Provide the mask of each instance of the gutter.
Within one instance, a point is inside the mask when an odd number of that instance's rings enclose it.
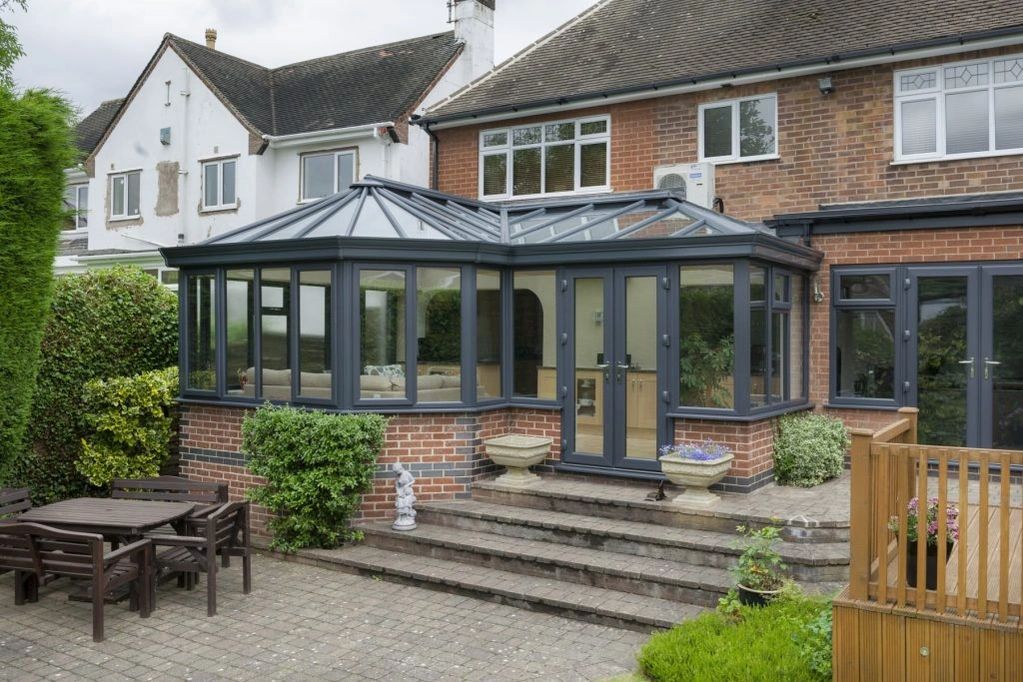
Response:
[[[393,128],[396,124],[392,121],[385,121],[370,124],[284,135],[273,135],[263,134],[261,139],[271,148],[285,148],[322,142],[341,141],[368,136],[379,137],[379,130]]]
[[[439,190],[439,167],[440,141],[438,137],[431,127],[429,122],[422,124],[422,128],[430,138],[432,142],[430,166],[430,188],[434,190]],[[410,122],[414,124],[418,124],[419,115],[415,115],[410,118]]]
[[[864,67],[1015,45],[1023,43],[1023,27],[1016,27],[900,44],[866,50],[859,50],[822,57],[799,59],[767,66],[759,66],[723,72],[658,81],[647,84],[545,99],[514,105],[505,105],[446,115],[433,116],[427,115],[412,122],[420,126],[430,125],[439,130],[467,124],[491,122],[572,109],[577,109],[708,90],[728,86],[736,86],[767,81]]]

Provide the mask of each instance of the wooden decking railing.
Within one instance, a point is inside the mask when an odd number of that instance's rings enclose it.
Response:
[[[1023,578],[1023,522],[1021,486],[1012,480],[1012,466],[1023,464],[1023,452],[916,445],[917,410],[901,409],[898,421],[878,431],[852,429],[851,474],[850,581],[848,598],[946,616],[986,620],[1020,627]],[[927,532],[920,532],[914,544],[908,539],[911,520],[910,502],[916,497],[921,522],[925,522],[929,501],[936,501],[936,538],[947,538],[952,524],[958,522],[958,539],[946,547],[946,542],[936,542],[936,560],[932,559],[936,579],[932,588],[927,581]],[[945,513],[950,506],[958,511],[958,520]],[[907,577],[916,578],[914,587],[908,584]],[[915,553],[914,565],[906,562]]]

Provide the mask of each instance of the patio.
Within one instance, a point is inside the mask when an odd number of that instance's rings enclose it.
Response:
[[[15,608],[11,603],[12,575],[0,575],[0,593],[6,595],[0,611],[0,679],[102,679],[106,682],[131,679],[376,679],[600,680],[634,670],[634,654],[647,636],[636,632],[594,625],[499,605],[256,555],[253,560],[256,579],[251,595],[242,595],[240,571],[227,570],[220,574],[223,588],[216,618],[205,617],[203,588],[187,591],[165,586],[159,590],[159,609],[145,622],[125,608],[108,608],[107,641],[94,645],[89,634],[89,604],[68,601],[58,584],[41,589],[40,602]]]

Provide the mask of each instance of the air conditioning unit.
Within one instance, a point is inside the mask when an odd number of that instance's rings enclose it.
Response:
[[[687,201],[705,208],[712,209],[715,196],[714,185],[714,168],[713,164],[703,162],[659,167],[654,169],[654,189],[675,190],[683,194]]]

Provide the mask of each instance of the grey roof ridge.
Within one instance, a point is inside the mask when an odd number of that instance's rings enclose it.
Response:
[[[588,17],[608,5],[615,0],[600,0],[586,10],[575,16],[523,48],[490,70],[456,90],[430,107],[424,118],[429,119],[432,111],[440,108],[455,100],[456,98],[496,76],[501,70],[519,61],[543,45],[549,42],[572,26]]]
[[[274,70],[270,69],[268,75],[270,117],[272,132],[275,136],[277,133],[277,111],[274,75]]]
[[[371,51],[383,49],[414,41],[431,39],[447,35],[453,35],[454,31],[443,31],[389,42],[321,56],[286,64],[268,69],[271,73],[285,69],[303,66],[335,58],[341,56],[356,55]]]

